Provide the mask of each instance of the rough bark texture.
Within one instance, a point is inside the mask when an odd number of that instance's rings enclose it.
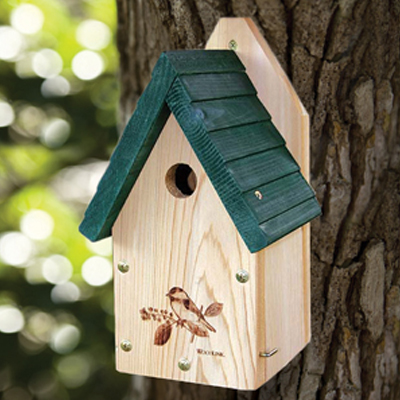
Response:
[[[399,112],[400,78],[399,42],[400,0],[117,0],[119,11],[118,45],[121,55],[121,111],[124,120],[129,116],[140,94],[150,78],[151,71],[162,50],[202,48],[219,18],[223,16],[251,16],[259,26],[291,79],[311,118],[312,183],[323,209],[323,217],[312,224],[312,342],[292,363],[257,392],[241,392],[137,377],[133,378],[132,399],[219,399],[283,399],[287,400],[334,399],[400,399],[399,357],[400,353],[400,271],[399,267],[400,193],[400,137]]]

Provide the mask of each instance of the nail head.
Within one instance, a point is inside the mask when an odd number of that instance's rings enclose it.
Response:
[[[124,273],[128,272],[130,268],[128,263],[124,261],[120,261],[118,264],[118,270],[123,273]]]
[[[241,283],[246,283],[249,279],[249,272],[245,270],[241,269],[242,270],[237,271],[236,276],[237,281]]]
[[[178,367],[183,371],[187,371],[189,370],[191,366],[190,361],[186,358],[182,357],[184,358],[179,359],[178,363]]]
[[[235,51],[237,50],[238,46],[237,42],[236,41],[232,39],[231,41],[230,39],[229,45],[229,49]]]
[[[120,346],[123,351],[128,352],[132,350],[132,343],[128,340],[122,340],[120,344]]]

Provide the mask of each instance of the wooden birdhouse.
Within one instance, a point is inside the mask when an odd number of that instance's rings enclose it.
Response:
[[[206,50],[164,52],[161,56],[113,155],[80,227],[82,233],[93,241],[112,235],[114,244],[116,343],[117,369],[122,372],[248,390],[258,388],[287,364],[310,341],[310,298],[309,221],[320,214],[320,208],[308,183],[309,122],[307,113],[269,47],[250,19],[221,19],[208,43]]]

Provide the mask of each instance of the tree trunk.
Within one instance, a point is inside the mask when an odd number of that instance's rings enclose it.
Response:
[[[311,164],[312,182],[323,210],[323,216],[312,223],[312,340],[309,346],[273,379],[256,392],[243,392],[146,378],[134,377],[131,399],[244,399],[371,399],[400,399],[399,361],[400,345],[400,281],[399,258],[400,158],[399,105],[400,85],[399,38],[400,0],[117,0],[119,12],[118,45],[121,56],[121,114],[124,121],[129,117],[139,96],[149,80],[151,71],[161,52],[172,49],[202,48],[220,16],[251,16],[259,26],[293,83],[311,117]]]

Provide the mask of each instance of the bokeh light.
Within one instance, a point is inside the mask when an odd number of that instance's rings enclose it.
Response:
[[[13,28],[8,26],[0,26],[0,59],[12,61],[21,53],[25,45],[25,40],[23,35]]]
[[[70,303],[78,301],[80,297],[80,290],[77,285],[72,282],[64,282],[66,283],[56,285],[51,292],[51,297],[52,301],[56,304],[61,303]]]
[[[117,17],[115,0],[89,1],[41,0],[6,0],[0,3],[0,194],[0,277],[2,288],[0,295],[0,398],[6,400],[78,400],[88,397],[98,400],[125,397],[130,387],[130,378],[114,371],[113,346],[112,286],[103,286],[112,279],[111,239],[90,245],[78,230],[78,224],[108,164],[107,160],[118,138],[116,124],[119,90],[117,81],[118,53],[113,40]],[[83,276],[80,269],[88,259]]]
[[[30,238],[34,240],[43,240],[48,238],[52,234],[54,227],[54,220],[49,214],[44,211],[40,210],[31,210],[22,217],[20,224],[20,228],[23,233]]]
[[[24,34],[34,34],[41,30],[44,22],[44,16],[42,11],[37,6],[30,4],[21,4],[11,12],[11,25],[20,32]]]
[[[36,53],[31,51],[23,54],[16,60],[15,65],[15,70],[18,77],[23,78],[21,79],[33,77],[36,75],[33,69],[33,57],[34,57]]]
[[[56,367],[58,373],[60,378],[67,388],[76,388],[82,386],[86,382],[90,375],[91,369],[91,364],[87,356],[83,354],[72,354],[61,358]]]
[[[55,284],[59,284],[67,282],[71,277],[73,272],[73,268],[71,262],[65,257],[61,255],[53,255],[44,260],[42,267],[42,273],[45,279],[49,282]]]
[[[0,332],[7,333],[14,333],[18,332],[23,329],[25,321],[24,322],[24,317],[21,311],[15,307],[10,305],[4,305],[0,307]]]
[[[57,176],[53,182],[53,187],[59,197],[60,198],[69,203],[73,202],[80,205],[82,207],[86,207],[93,196],[96,190],[98,184],[108,165],[108,162],[102,161],[95,161],[80,165],[68,167],[61,171]]]
[[[3,101],[0,101],[0,127],[3,127],[8,126],[12,124],[15,118],[15,114],[13,109],[10,104],[7,103]]]
[[[42,264],[44,260],[38,259],[34,259],[26,264],[25,267],[25,278],[28,283],[32,285],[33,285],[39,284],[47,282],[43,275],[42,268]]]
[[[76,348],[79,343],[80,339],[80,330],[76,326],[69,324],[65,324],[53,331],[53,332],[50,344],[51,348],[56,352],[60,354],[65,354],[70,352]]]
[[[100,286],[104,285],[109,282],[112,278],[112,267],[111,263],[108,259],[98,256],[93,256],[86,260],[82,266],[82,277],[89,285],[94,286]]]
[[[17,122],[17,127],[24,131],[26,136],[37,137],[39,136],[42,128],[42,124],[46,121],[46,113],[39,108],[31,105],[25,105],[20,108],[18,113]]]
[[[35,73],[40,77],[45,78],[50,78],[59,75],[62,70],[63,66],[63,61],[60,55],[55,51],[51,49],[43,49],[34,54],[32,61],[32,68]]]
[[[91,242],[90,240],[86,239],[86,244],[88,248],[89,249],[94,253],[101,256],[111,256],[112,254],[112,240],[110,236],[109,238],[103,239],[96,242]]]
[[[110,42],[111,36],[111,32],[107,25],[100,21],[94,20],[84,20],[78,27],[76,33],[76,39],[82,46],[92,50],[100,50],[105,48]]]
[[[33,253],[34,247],[32,241],[26,236],[22,233],[18,232],[10,232],[3,234],[0,238],[0,259],[5,263],[14,266],[21,266],[26,263],[31,257]]]
[[[103,72],[104,66],[104,62],[102,57],[97,53],[93,51],[89,50],[84,50],[75,55],[72,61],[72,71],[79,79],[84,80],[92,80],[96,78]]]
[[[39,342],[44,343],[48,343],[51,339],[52,332],[56,327],[56,320],[49,314],[42,311],[33,311],[27,318],[27,322],[25,328],[25,330],[35,337]]]
[[[41,131],[40,138],[41,142],[50,148],[56,148],[62,146],[68,139],[70,134],[71,128],[69,123],[65,120],[61,118],[53,118],[53,119],[44,124]]]
[[[44,81],[41,86],[41,92],[43,96],[47,98],[56,97],[60,97],[65,96],[69,94],[71,89],[71,85],[67,79],[61,76],[54,76],[56,77],[49,78]]]

